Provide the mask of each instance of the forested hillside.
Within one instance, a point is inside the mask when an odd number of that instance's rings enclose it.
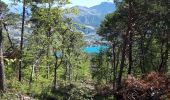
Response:
[[[116,6],[116,11],[106,15],[104,19],[100,24],[100,27],[96,30],[98,35],[102,37],[100,41],[90,42],[84,41],[82,32],[76,28],[83,26],[75,23],[73,16],[80,16],[84,17],[83,13],[79,13],[78,9],[74,7],[67,7],[71,2],[68,0],[11,0],[10,4],[0,0],[0,100],[169,100],[170,98],[170,26],[170,0],[113,0],[113,2]],[[20,14],[11,11],[10,6],[15,6],[22,3],[22,13]],[[108,13],[105,8],[106,3],[101,6],[95,6],[88,9],[100,9],[102,16]],[[20,34],[16,39],[15,35],[16,32]],[[27,12],[26,8],[30,8],[30,13]],[[90,20],[91,16],[85,20]],[[89,49],[92,53],[87,53]],[[87,46],[88,49],[84,50]]]

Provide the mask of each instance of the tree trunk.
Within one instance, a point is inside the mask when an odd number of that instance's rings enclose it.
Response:
[[[168,64],[167,66],[169,55],[170,47],[169,38],[170,40],[169,36],[170,36],[167,32],[166,39],[166,44],[165,45],[166,49],[165,47],[165,52],[162,52],[163,51],[163,47],[161,50],[161,63],[159,66],[159,72],[165,73],[167,70]],[[163,44],[162,43],[162,45],[163,45]]]
[[[71,82],[71,61],[70,57],[71,55],[71,51],[69,50],[71,50],[69,46],[68,51],[68,58],[69,56],[68,61],[68,73],[69,77],[68,78],[70,84]]]
[[[112,66],[114,79],[113,80],[113,89],[116,89],[116,83],[117,75],[116,62],[116,57],[115,50],[115,46],[116,45],[112,44]]]
[[[123,35],[123,47],[121,53],[121,60],[119,73],[117,83],[117,90],[118,92],[121,88],[122,84],[122,80],[123,70],[125,66],[125,61],[126,57],[125,59],[126,55],[126,52],[127,40],[128,39],[127,36],[128,35],[127,32],[124,34]],[[116,100],[120,100],[122,98],[118,95],[115,95]]]
[[[57,88],[57,73],[58,61],[56,59],[54,70],[54,80],[53,83],[54,81],[53,86],[52,90],[55,91]]]
[[[131,74],[132,70],[133,61],[132,60],[132,35],[133,37],[132,30],[132,18],[133,20],[132,15],[132,2],[133,1],[129,0],[129,11],[128,16],[129,20],[128,23],[128,27],[129,41],[129,65],[128,74]]]
[[[53,54],[54,54],[56,61],[55,59],[56,63],[55,61],[54,72],[54,78],[53,82],[52,91],[55,91],[57,88],[57,70],[61,65],[63,62],[63,56],[64,52],[62,50],[62,55],[60,63],[58,60],[59,60],[59,59],[56,53],[56,50],[53,49]]]
[[[46,57],[47,55],[46,69],[46,75],[47,73],[46,77],[48,80],[49,76],[49,73],[50,67],[48,59],[49,61],[49,55],[51,42],[50,40],[51,40],[50,36],[51,38],[51,27],[50,25],[47,31],[47,42],[48,40],[47,52]],[[50,13],[51,9],[51,2],[48,2],[48,11],[49,17],[48,15],[49,18],[49,22],[51,19],[51,11]]]
[[[145,50],[144,46],[144,42],[145,34],[140,31],[140,44],[139,42],[140,48],[140,55],[139,53],[140,57],[140,64],[141,72],[143,73],[147,72],[145,70],[145,64],[144,60],[145,62],[145,57],[144,48]]]
[[[23,10],[22,14],[23,12],[22,17],[22,23],[21,36],[20,47],[21,55],[19,63],[19,81],[23,80],[22,79],[22,66],[23,52],[23,45],[24,39],[23,41],[24,37],[24,31],[25,19],[25,15],[26,11],[24,10],[26,10],[25,5],[25,0],[23,0]]]
[[[15,47],[14,46],[14,45],[10,37],[10,35],[8,31],[7,26],[4,22],[3,24],[4,28],[7,34],[8,39],[10,44],[10,48],[9,49],[13,48],[12,49]]]
[[[64,80],[67,81],[68,69],[68,61],[66,59],[64,63],[65,69]]]
[[[120,61],[120,55],[121,51],[121,47],[122,46],[118,47],[118,49],[116,57],[116,75],[118,73],[118,68]],[[116,77],[117,77],[118,76],[116,76]],[[116,79],[116,81],[117,81],[117,80]]]
[[[121,82],[123,73],[123,71],[125,64],[126,48],[127,44],[127,34],[126,34],[124,35],[123,36],[123,40],[124,42],[123,43],[122,54],[120,66],[119,74],[117,83],[118,87],[118,90],[121,86]]]
[[[2,23],[0,18],[0,92],[4,92],[5,90],[5,78],[4,65],[3,57],[2,44],[3,35],[2,34]]]
[[[46,76],[47,80],[49,76],[49,49],[50,51],[49,45],[50,45],[49,43],[47,47],[46,60]]]

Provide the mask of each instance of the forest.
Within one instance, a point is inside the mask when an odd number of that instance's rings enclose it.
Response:
[[[0,0],[0,100],[170,100],[170,0],[115,0],[111,1],[116,5],[116,11],[106,15],[100,26],[97,30],[97,34],[102,37],[100,41],[107,41],[107,43],[102,45],[107,46],[107,48],[102,50],[98,53],[88,54],[81,49],[87,45],[83,39],[83,34],[76,27],[83,28],[83,25],[80,25],[74,22],[70,16],[75,15],[79,13],[78,9],[65,7],[71,3],[70,0],[11,0],[11,5],[22,4],[22,14],[17,14],[9,11],[9,5]],[[19,32],[19,36],[16,40],[13,35],[15,29]],[[29,7],[32,13],[26,12]]]

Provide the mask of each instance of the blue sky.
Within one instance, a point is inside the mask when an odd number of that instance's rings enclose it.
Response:
[[[100,4],[102,2],[113,2],[113,0],[70,0],[73,6],[76,5],[84,6],[89,7]],[[3,0],[1,1],[7,2],[11,1],[9,0]]]
[[[73,5],[79,5],[89,7],[99,4],[102,2],[113,2],[113,0],[69,0],[71,1]]]

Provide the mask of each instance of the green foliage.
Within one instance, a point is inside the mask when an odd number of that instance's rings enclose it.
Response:
[[[141,66],[145,67],[145,72],[149,72],[153,70],[154,70],[158,71],[161,63],[160,59],[162,55],[163,51],[165,54],[165,50],[169,48],[166,44],[165,41],[167,42],[169,39],[164,37],[165,35],[166,37],[168,33],[163,31],[167,30],[168,25],[168,21],[165,20],[167,20],[164,16],[168,13],[167,8],[166,1],[161,1],[157,2],[153,1],[133,0],[135,1],[132,1],[132,7],[131,13],[133,20],[131,20],[133,37],[133,47],[132,47],[134,63],[134,72],[138,72]],[[105,19],[100,26],[97,33],[102,36],[106,39],[114,44],[117,49],[118,46],[118,49],[123,42],[123,38],[122,35],[126,33],[128,29],[129,24],[127,23],[130,23],[128,19],[129,17],[129,3],[128,5],[129,0],[125,1],[127,2],[123,2],[118,5],[118,9],[113,13],[106,16]],[[126,52],[129,53],[128,49]],[[157,17],[155,16],[159,16],[159,18]],[[129,38],[129,36],[126,37]],[[143,65],[140,64],[143,63]]]
[[[92,78],[98,83],[96,84],[101,84],[105,82],[108,83],[106,82],[111,81],[111,79],[109,79],[112,75],[112,69],[109,62],[109,57],[106,55],[108,54],[101,51],[98,55],[94,55],[92,58],[91,63],[91,70]]]
[[[68,0],[34,0],[30,1],[26,0],[26,5],[30,7],[32,12],[30,20],[32,33],[25,37],[23,58],[22,65],[22,71],[23,79],[21,83],[17,81],[19,67],[18,66],[20,55],[17,54],[19,57],[5,58],[4,62],[6,66],[5,69],[6,77],[7,91],[21,95],[25,95],[25,94],[42,99],[50,99],[63,100],[67,99],[74,100],[89,100],[93,99],[94,93],[94,84],[107,84],[116,82],[118,77],[118,73],[121,73],[121,59],[124,52],[125,60],[122,72],[123,74],[123,79],[127,77],[128,68],[130,64],[129,58],[130,44],[132,42],[132,63],[133,61],[132,70],[132,74],[138,76],[142,73],[146,73],[152,71],[169,72],[170,64],[169,60],[170,40],[169,29],[170,25],[169,20],[169,6],[167,0],[150,1],[144,0],[131,0],[132,4],[132,9],[130,6],[130,0],[124,0],[121,2],[116,0],[117,10],[113,13],[107,15],[97,31],[98,34],[103,37],[103,39],[108,41],[109,50],[106,52],[101,52],[96,55],[87,55],[82,52],[82,48],[84,45],[83,36],[75,27],[76,25],[68,15],[77,14],[79,10],[75,9],[65,9],[65,6],[71,2]],[[0,1],[1,11],[5,16],[3,20],[4,27],[7,26],[16,28],[21,27],[16,23],[21,20],[19,15],[8,12],[7,5]],[[12,39],[13,48],[10,48],[10,35],[6,29],[2,31],[8,35],[4,35],[4,41],[3,41],[5,53],[13,56],[13,51],[17,50],[18,44]],[[5,99],[10,97],[13,98],[13,94],[12,96],[7,93],[1,99]],[[109,98],[102,97],[101,100],[113,100],[113,96],[109,96]],[[132,41],[130,39],[129,32],[132,32]],[[124,42],[127,42],[124,49]],[[23,0],[14,0],[20,2]],[[80,25],[79,28],[83,28]],[[55,87],[55,89],[51,88]]]
[[[77,88],[73,88],[69,93],[70,95],[69,99],[72,100],[88,100],[92,99],[92,95],[93,91],[90,89],[86,87],[75,87]]]

